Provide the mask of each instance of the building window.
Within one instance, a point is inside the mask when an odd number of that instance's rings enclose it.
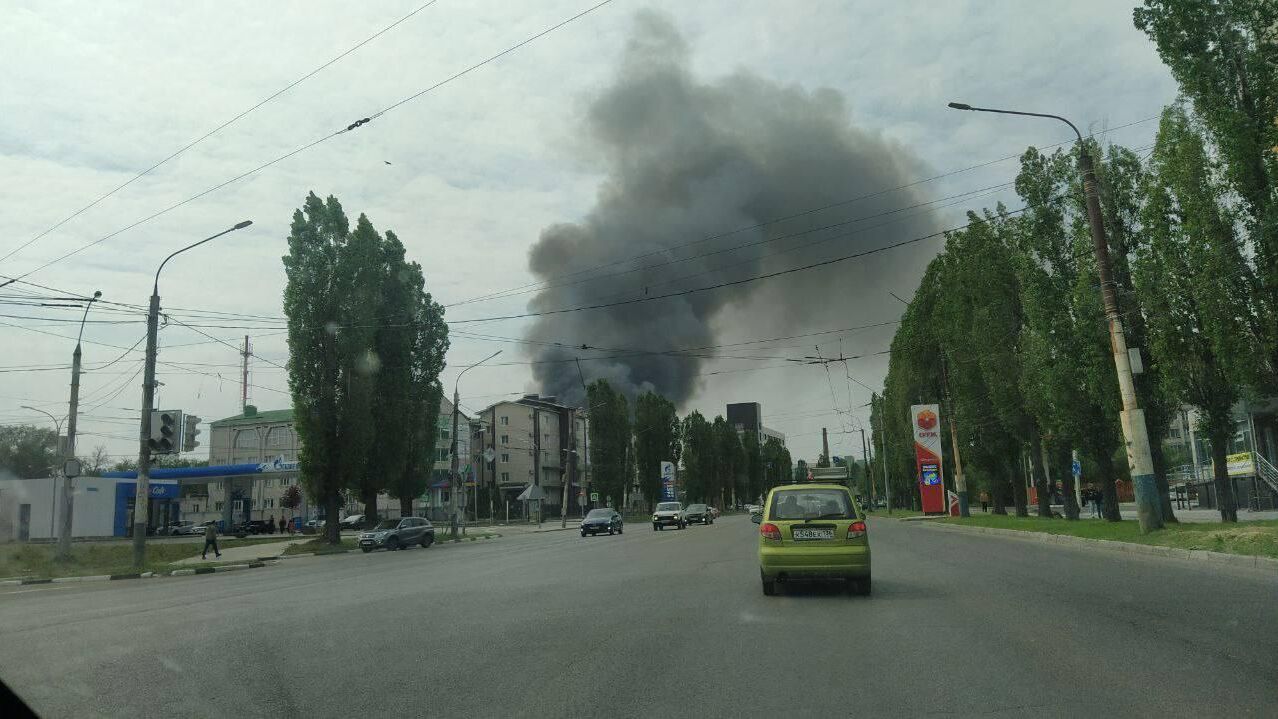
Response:
[[[216,501],[214,505],[214,512],[222,512],[224,508],[224,502],[220,501]]]
[[[435,462],[444,462],[449,460],[449,450],[446,448],[437,448]]]
[[[509,472],[502,472],[500,476],[503,483],[510,483],[510,476]]]
[[[275,427],[267,431],[266,447],[271,448],[290,448],[293,444],[293,435],[291,430],[287,427]]]
[[[509,443],[509,436],[507,435],[501,435],[500,439],[500,443],[503,445],[508,445]]]
[[[439,430],[439,439],[444,440],[449,440],[451,433],[451,428],[447,427],[441,426]]]
[[[191,512],[194,513],[199,513],[200,511],[200,504],[196,503],[192,505]]]
[[[244,449],[255,449],[259,447],[259,438],[255,429],[243,430],[237,432],[234,439],[234,447]]]
[[[500,424],[503,426],[508,426],[509,422],[509,417],[507,416],[501,416],[500,419]]]
[[[504,453],[502,454],[501,455],[501,462],[504,463],[509,463],[510,459],[509,460],[509,455],[508,453]]]
[[[276,481],[272,478],[266,478],[264,482],[264,486],[269,488],[274,486],[274,481]]]
[[[273,508],[274,504],[274,498],[264,498],[263,501],[263,508]]]

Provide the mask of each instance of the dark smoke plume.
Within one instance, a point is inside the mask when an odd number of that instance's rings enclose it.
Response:
[[[530,269],[539,280],[551,283],[531,300],[530,309],[540,311],[660,294],[738,279],[879,246],[936,230],[934,218],[927,209],[890,213],[921,201],[912,190],[896,191],[688,246],[675,246],[904,185],[923,176],[923,167],[910,153],[875,134],[852,126],[844,96],[833,90],[783,86],[742,71],[709,83],[691,75],[688,44],[663,16],[640,12],[613,82],[587,105],[578,138],[606,170],[595,207],[579,222],[547,226],[530,252]],[[603,377],[631,396],[650,387],[681,406],[697,391],[707,359],[636,353],[713,346],[719,336],[731,340],[819,330],[895,318],[902,308],[886,294],[887,289],[909,292],[923,262],[910,254],[936,245],[920,245],[874,257],[729,288],[612,308],[545,316],[534,322],[526,336],[537,341],[564,341],[604,349],[537,348],[535,360],[559,360],[581,356],[586,381]],[[578,404],[583,396],[577,365],[571,361],[533,365],[541,391]],[[582,274],[572,273],[650,253],[654,254]],[[812,230],[859,218],[870,218],[834,229]],[[693,257],[739,245],[753,245],[700,258]]]

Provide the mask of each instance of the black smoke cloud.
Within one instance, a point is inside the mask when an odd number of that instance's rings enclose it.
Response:
[[[892,213],[921,201],[912,190],[887,192],[818,212],[807,211],[905,185],[920,177],[923,169],[908,151],[868,131],[853,126],[844,96],[833,90],[784,86],[743,71],[706,83],[690,73],[690,47],[664,16],[641,11],[613,81],[587,104],[578,138],[589,157],[597,158],[606,172],[595,205],[581,221],[548,226],[530,252],[530,270],[548,285],[529,302],[530,310],[543,311],[660,294],[734,280],[879,246],[936,230],[934,217],[927,209]],[[581,357],[586,382],[603,377],[631,396],[652,388],[682,406],[698,391],[707,359],[637,353],[712,346],[719,342],[844,327],[899,314],[886,290],[909,292],[922,264],[909,250],[866,263],[851,262],[717,290],[610,308],[542,316],[531,325],[526,337],[606,349],[575,350],[552,346],[533,350],[534,373],[542,392],[579,404],[583,394],[577,365],[566,358]],[[763,227],[689,245],[693,241],[765,223]],[[870,218],[834,229],[819,228],[860,218]]]

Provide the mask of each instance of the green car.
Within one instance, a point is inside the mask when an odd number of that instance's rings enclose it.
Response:
[[[850,592],[862,595],[871,594],[871,557],[865,517],[846,487],[834,484],[799,484],[776,487],[769,492],[761,513],[752,515],[752,520],[760,525],[758,552],[763,593],[770,596],[775,594],[777,582],[842,579],[846,581]]]

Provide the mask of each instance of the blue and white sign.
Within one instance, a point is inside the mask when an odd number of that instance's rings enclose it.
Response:
[[[663,461],[661,464],[661,477],[662,499],[666,501],[676,501],[675,470],[674,462]]]
[[[1081,477],[1081,463],[1077,460],[1073,460],[1071,465],[1072,473],[1075,478]]]

